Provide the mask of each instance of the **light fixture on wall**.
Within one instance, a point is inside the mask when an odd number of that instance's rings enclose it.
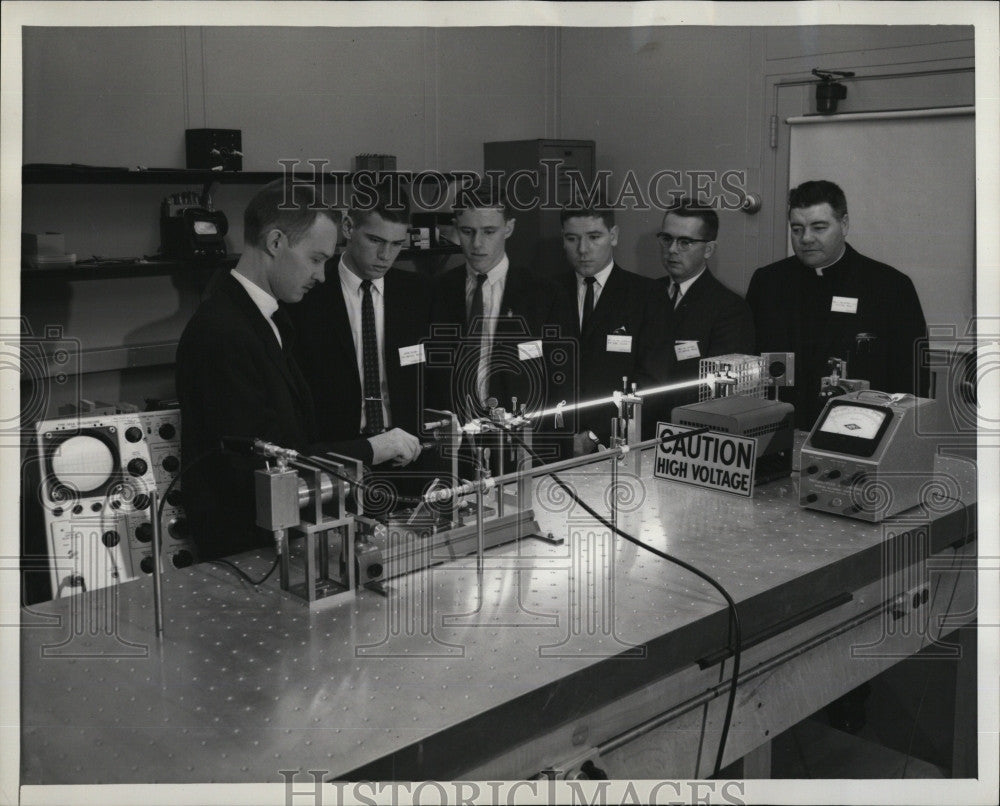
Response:
[[[816,87],[816,101],[818,114],[827,115],[836,113],[838,102],[847,98],[847,87],[834,78],[852,78],[856,73],[845,71],[822,70],[814,67],[812,74],[820,79]]]

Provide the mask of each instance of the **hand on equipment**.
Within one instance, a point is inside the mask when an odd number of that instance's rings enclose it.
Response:
[[[598,439],[592,431],[580,432],[574,435],[573,452],[574,457],[577,457],[595,452],[601,447]]]
[[[390,460],[394,466],[404,466],[412,462],[420,455],[421,447],[419,440],[414,436],[399,428],[394,428],[389,431],[368,438],[373,450],[373,465],[378,465]]]

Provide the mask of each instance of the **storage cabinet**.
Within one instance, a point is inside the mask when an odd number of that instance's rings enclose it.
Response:
[[[569,202],[574,185],[588,188],[593,184],[595,175],[595,142],[588,140],[540,139],[484,143],[484,167],[486,171],[502,171],[510,199],[517,208],[515,230],[507,245],[507,253],[514,264],[530,265],[538,275],[554,275],[568,269],[561,243],[560,208]],[[527,177],[520,179],[513,176],[517,171],[530,172],[533,182]]]

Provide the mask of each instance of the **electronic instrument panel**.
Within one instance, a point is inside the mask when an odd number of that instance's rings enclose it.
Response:
[[[181,504],[182,491],[175,480],[180,472],[180,413],[175,410],[44,420],[36,425],[38,455],[42,474],[38,497],[43,510],[53,596],[58,598],[92,589],[108,587],[153,572],[151,491],[155,489],[163,505],[163,568],[190,566],[196,558]]]

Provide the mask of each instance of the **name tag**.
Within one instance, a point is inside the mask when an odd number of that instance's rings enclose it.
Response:
[[[535,340],[517,344],[518,350],[518,354],[519,360],[523,361],[535,359],[542,357],[542,344],[541,340]]]
[[[857,314],[858,299],[856,298],[833,296],[830,311],[835,312],[853,314]]]
[[[674,347],[677,360],[683,360],[701,357],[697,340],[692,341],[686,341],[676,342]]]
[[[611,352],[630,353],[632,350],[632,335],[607,335],[606,351]]]
[[[406,366],[425,362],[424,344],[417,344],[410,346],[399,348],[399,356],[400,366]]]

